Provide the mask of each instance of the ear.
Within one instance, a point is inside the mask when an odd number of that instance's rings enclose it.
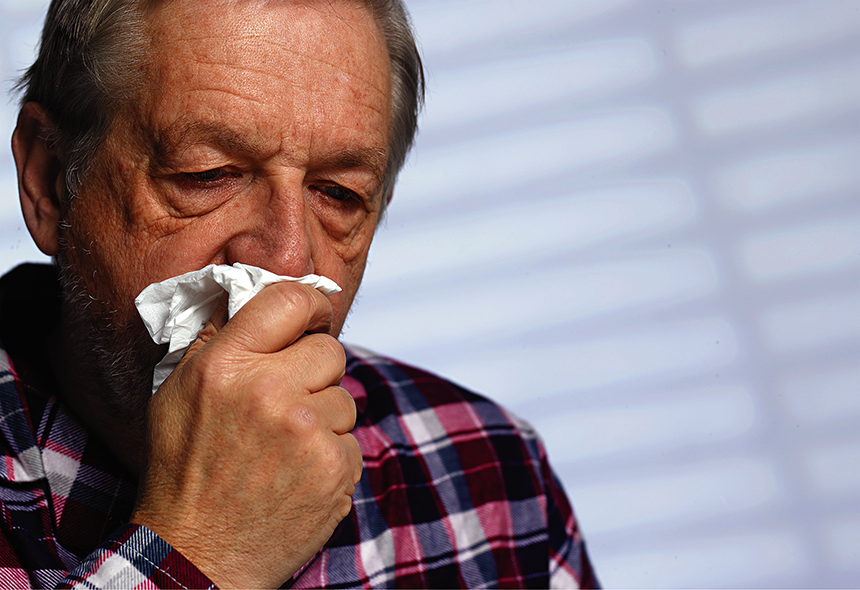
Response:
[[[16,165],[22,211],[28,230],[39,249],[47,255],[53,256],[59,251],[59,224],[61,217],[61,199],[65,198],[65,188],[64,171],[58,155],[56,146],[49,142],[49,133],[54,126],[46,109],[40,104],[31,102],[24,105],[20,112],[15,130],[12,137],[12,150]]]

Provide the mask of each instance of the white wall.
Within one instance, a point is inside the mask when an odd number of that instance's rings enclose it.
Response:
[[[411,7],[429,72],[429,96],[418,145],[402,177],[386,225],[377,236],[363,289],[344,338],[435,370],[504,403],[538,427],[576,509],[602,583],[615,587],[791,587],[860,586],[860,63],[860,2],[808,1],[631,2],[621,1],[411,0]],[[42,7],[32,0],[0,0],[1,61],[4,81],[30,61]],[[35,255],[18,215],[12,161],[5,147],[0,155],[0,269]],[[0,133],[8,138],[16,114],[6,105],[0,119]]]

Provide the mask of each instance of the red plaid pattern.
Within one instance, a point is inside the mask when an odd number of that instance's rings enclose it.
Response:
[[[597,585],[569,503],[548,464],[543,447],[531,428],[488,400],[427,373],[355,348],[347,348],[347,375],[342,384],[355,398],[359,416],[354,433],[363,451],[365,468],[353,498],[353,509],[323,549],[286,585],[298,588],[323,587],[587,587]],[[167,543],[147,528],[126,524],[133,506],[136,482],[102,444],[51,394],[56,390],[42,356],[25,340],[0,351],[0,577],[0,587],[213,588],[211,581]],[[16,296],[22,284],[52,286],[44,268],[16,269],[0,281],[0,329],[5,339],[14,331],[14,317],[33,318],[20,312],[41,297],[56,306],[56,286],[41,289],[42,295]],[[49,324],[57,319],[48,313],[39,320]]]

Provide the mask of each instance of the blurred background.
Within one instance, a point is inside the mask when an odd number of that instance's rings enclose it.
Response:
[[[372,251],[365,282],[343,339],[430,369],[503,403],[538,428],[575,508],[599,577],[607,587],[860,587],[860,1],[793,1],[408,0],[426,61],[429,95],[418,141]],[[32,58],[46,4],[40,0],[0,0],[0,58],[4,90]],[[18,211],[16,182],[7,138],[0,153],[0,270],[42,257],[32,245]],[[0,110],[0,137],[9,138],[17,111],[7,99]]]

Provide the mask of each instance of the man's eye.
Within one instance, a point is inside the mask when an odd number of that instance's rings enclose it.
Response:
[[[221,168],[217,168],[199,172],[185,173],[185,176],[191,180],[203,183],[207,183],[219,180],[230,175],[228,172]]]
[[[356,200],[360,198],[355,192],[338,185],[332,185],[328,186],[321,186],[317,188],[331,198],[339,201]]]

